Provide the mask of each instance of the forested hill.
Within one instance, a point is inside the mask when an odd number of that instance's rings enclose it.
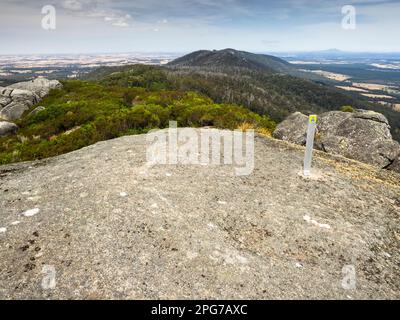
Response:
[[[170,90],[195,91],[205,95],[220,103],[232,103],[244,106],[262,115],[267,114],[275,120],[280,121],[293,112],[298,111],[305,113],[317,113],[329,110],[337,110],[346,105],[351,105],[355,107],[364,107],[363,103],[324,84],[269,71],[247,68],[233,69],[233,67],[212,69],[210,65],[206,67],[198,67],[192,68],[188,66],[180,67],[176,65],[164,67],[137,65],[120,67],[100,68],[88,75],[87,80],[94,80],[106,85],[132,87],[136,86],[150,88],[156,90],[163,89]]]
[[[307,114],[335,110],[349,105],[355,108],[370,109],[383,113],[390,120],[393,136],[400,141],[400,114],[385,107],[371,104],[363,97],[349,93],[344,93],[327,82],[316,79],[304,79],[302,72],[286,61],[272,56],[255,54],[229,49],[217,51],[197,51],[176,60],[163,67],[138,65],[118,67],[106,67],[100,68],[88,75],[86,79],[99,81],[103,84],[130,87],[139,86],[154,90],[168,90],[195,91],[209,97],[218,103],[230,103],[244,106],[252,111],[262,115],[267,115],[277,122],[281,121],[293,112],[298,111]]]
[[[204,50],[196,51],[179,58],[169,63],[167,67],[172,68],[199,70],[206,70],[215,72],[220,71],[224,72],[253,71],[262,72],[272,74],[277,74],[290,75],[304,79],[328,83],[332,81],[314,73],[306,72],[300,69],[296,66],[280,58],[274,56],[263,54],[258,54],[230,49],[225,49],[223,50],[212,50],[214,51]]]
[[[211,51],[205,50],[197,51],[177,59],[167,64],[171,67],[197,67],[218,69],[235,68],[244,68],[252,70],[271,72],[291,73],[297,70],[294,66],[284,60],[273,56],[256,54],[230,49],[224,49],[226,50],[215,51],[217,50]]]

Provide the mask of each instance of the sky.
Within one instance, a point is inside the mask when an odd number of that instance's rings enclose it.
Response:
[[[218,49],[229,48],[257,52],[316,51],[335,48],[345,51],[400,52],[400,0],[270,0],[93,0],[0,0],[0,54],[112,53],[135,52],[188,52],[201,49]],[[343,20],[348,24],[347,13],[343,14],[342,7],[351,4],[355,9],[355,28],[343,28]],[[43,21],[49,22],[49,16],[42,12],[42,8],[49,5],[55,8],[55,29],[43,28]]]

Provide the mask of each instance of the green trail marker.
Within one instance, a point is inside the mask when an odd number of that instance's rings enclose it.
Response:
[[[308,123],[307,138],[305,155],[304,162],[304,176],[310,176],[311,174],[311,169],[313,150],[315,135],[317,124],[317,115],[310,115]]]

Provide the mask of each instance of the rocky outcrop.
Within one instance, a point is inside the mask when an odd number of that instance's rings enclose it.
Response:
[[[296,112],[291,115],[277,127],[273,134],[276,139],[287,141],[297,144],[302,145],[306,145],[306,139],[307,125],[308,117],[300,112]]]
[[[383,168],[396,168],[393,164],[395,160],[400,154],[400,147],[399,143],[393,140],[390,131],[390,126],[387,119],[381,114],[373,111],[359,110],[353,113],[337,111],[327,112],[319,116],[315,147],[328,153],[341,155],[346,157]],[[289,117],[279,125],[274,133],[275,138],[302,145],[305,145],[305,140],[308,122],[307,121],[307,116],[297,112]]]
[[[16,133],[18,129],[18,126],[13,123],[8,122],[4,121],[0,121],[0,137],[5,136],[7,135]]]
[[[8,88],[26,90],[33,92],[41,98],[45,96],[53,89],[61,88],[62,86],[60,82],[56,80],[49,80],[45,78],[41,77],[40,77],[33,80],[24,82],[21,82],[8,86]]]
[[[10,121],[18,119],[22,116],[24,112],[30,109],[34,105],[40,102],[43,97],[48,94],[51,89],[60,88],[62,85],[56,80],[50,80],[43,78],[38,78],[31,81],[17,83],[6,87],[0,87],[0,119]]]
[[[12,89],[7,87],[5,88],[0,88],[0,118],[8,121],[13,120],[19,119],[25,111],[26,111],[35,104],[39,102],[40,98],[37,94],[31,91],[19,89]]]
[[[400,299],[399,272],[400,250],[399,215],[400,175],[387,171],[377,171],[359,163],[320,152],[315,153],[315,169],[307,180],[300,175],[303,151],[282,141],[255,136],[255,168],[251,175],[242,178],[235,175],[235,165],[147,165],[146,156],[150,140],[148,134],[108,140],[68,154],[36,162],[0,166],[0,238],[0,299],[8,299],[262,299]],[[355,291],[343,285],[343,267],[354,264],[357,283]],[[208,130],[207,136],[221,138],[219,130]]]

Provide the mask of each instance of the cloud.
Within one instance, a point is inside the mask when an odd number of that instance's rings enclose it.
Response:
[[[232,47],[250,51],[271,48],[286,50],[296,49],[309,50],[336,47],[344,49],[377,51],[386,50],[400,50],[399,42],[394,41],[400,28],[400,20],[398,16],[400,9],[400,0],[227,0],[51,0],[57,11],[57,31],[53,33],[45,33],[41,27],[41,6],[47,1],[27,0],[1,0],[3,5],[0,11],[0,36],[8,42],[0,51],[23,52],[29,37],[31,51],[42,50],[41,42],[47,41],[51,52],[58,51],[67,51],[74,45],[76,51],[129,50],[167,50],[188,51],[192,49]],[[357,10],[357,31],[345,33],[341,27],[342,14],[341,9],[344,4],[354,5]]]
[[[108,15],[104,16],[104,20],[107,22],[110,22],[112,26],[119,27],[129,27],[129,21],[131,20],[131,16],[128,14],[124,16],[114,14],[110,16]]]
[[[116,10],[111,8],[107,8],[107,4],[111,4],[107,1],[93,0],[64,0],[61,4],[64,9],[70,14],[74,15],[83,16],[89,18],[96,18],[101,19],[112,26],[125,28],[130,26],[132,18],[130,14],[127,14],[120,10]]]
[[[62,0],[61,5],[64,9],[72,11],[87,11],[94,10],[97,6],[99,2],[98,0]]]
[[[67,0],[62,3],[63,8],[70,10],[76,11],[84,9],[83,8],[82,3],[76,0]]]

